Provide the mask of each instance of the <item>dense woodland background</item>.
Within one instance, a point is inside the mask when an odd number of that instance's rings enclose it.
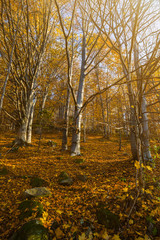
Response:
[[[1,145],[1,172],[4,189],[8,174],[4,172],[9,170],[8,182],[12,178],[12,174],[18,171],[18,176],[27,175],[26,189],[30,178],[21,160],[32,155],[36,158],[38,171],[31,169],[31,175],[42,177],[50,182],[51,176],[43,173],[43,163],[38,157],[45,156],[44,163],[48,161],[53,165],[52,155],[62,163],[55,163],[57,170],[68,170],[71,175],[77,174],[72,164],[73,160],[82,163],[84,159],[90,161],[92,156],[93,163],[99,168],[99,175],[102,170],[102,166],[108,171],[101,161],[107,158],[111,160],[110,151],[116,161],[121,156],[123,161],[127,161],[125,166],[116,165],[112,166],[117,177],[124,167],[130,174],[118,177],[125,183],[122,189],[126,193],[125,202],[129,195],[132,201],[123,212],[122,223],[133,225],[134,221],[131,217],[139,198],[141,202],[150,199],[152,203],[150,209],[145,209],[144,218],[150,215],[150,210],[158,209],[158,199],[156,185],[159,189],[158,169],[160,148],[160,2],[156,0],[88,0],[84,1],[72,0],[14,0],[1,0],[0,5],[0,128],[2,140]],[[135,239],[139,231],[125,232],[121,226],[117,235],[117,226],[112,226],[115,231],[105,232],[111,227],[100,222],[107,230],[100,231],[96,228],[91,230],[90,238],[83,229],[75,235],[75,239],[109,239],[115,235],[115,239]],[[148,220],[153,225],[151,230],[146,227],[145,232],[142,226],[144,222],[140,223],[143,239],[154,239],[160,233],[159,216],[155,215]],[[67,239],[74,239],[57,226],[58,233],[51,231],[51,235],[55,235],[55,239]],[[3,229],[2,239],[11,235],[18,225],[13,225],[13,230]],[[14,171],[15,163],[21,161],[22,169]],[[45,223],[47,227],[51,228],[52,216]],[[133,189],[128,188],[126,181],[134,182]],[[66,164],[65,160],[70,161],[68,169],[61,166]],[[35,159],[28,164],[29,169],[34,165]],[[7,211],[4,207],[5,217],[0,220],[7,219]],[[147,181],[150,181],[151,189],[147,190],[148,185]],[[88,168],[93,171],[88,161]],[[113,213],[117,212],[111,206]],[[92,182],[89,188],[93,188]],[[6,199],[10,198],[6,193]],[[100,158],[100,162],[95,161]],[[9,159],[13,159],[12,164]],[[90,171],[85,173],[90,175]],[[142,203],[146,207],[146,202]],[[146,176],[150,176],[148,180]]]

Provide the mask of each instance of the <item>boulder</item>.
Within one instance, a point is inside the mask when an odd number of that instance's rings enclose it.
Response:
[[[97,220],[98,218],[98,223],[102,224],[108,229],[114,229],[116,232],[119,228],[120,223],[119,219],[119,216],[111,212],[105,205],[106,204],[100,203],[98,206],[97,211],[96,209]]]
[[[0,175],[7,175],[9,173],[6,167],[2,167],[4,168],[0,169]]]
[[[8,240],[49,240],[49,234],[47,228],[44,227],[40,221],[36,220],[31,220],[23,225],[18,231],[13,234],[13,236]]]
[[[77,175],[78,180],[83,181],[81,182],[86,182],[87,180],[87,176],[85,175],[79,174],[81,175]]]
[[[23,219],[33,216],[31,215],[36,213],[36,217],[41,217],[43,212],[43,206],[40,202],[31,200],[26,200],[22,202],[21,202],[18,208],[20,210],[20,214],[19,216],[20,220],[24,220]]]
[[[41,187],[48,186],[48,182],[43,179],[42,179],[38,177],[32,177],[30,181],[30,185],[34,188],[35,187]]]
[[[56,147],[57,145],[57,143],[51,140],[50,139],[47,143],[48,146],[52,147]]]
[[[51,194],[51,193],[47,188],[43,187],[36,187],[34,188],[28,189],[23,193],[27,196],[25,197],[41,197],[50,196]]]
[[[84,163],[84,159],[82,158],[78,158],[74,160],[74,162],[79,164]]]
[[[61,172],[58,178],[58,181],[60,185],[69,186],[73,184],[73,182],[72,178],[70,178],[68,174],[64,171],[62,172]]]

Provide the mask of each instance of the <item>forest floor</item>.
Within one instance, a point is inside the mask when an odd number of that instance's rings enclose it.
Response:
[[[32,146],[19,148],[17,152],[9,152],[8,144],[14,140],[14,134],[8,133],[0,136],[0,151],[1,155],[0,162],[0,169],[5,168],[9,171],[5,174],[0,174],[0,206],[1,210],[0,219],[0,240],[7,240],[13,233],[17,229],[27,221],[35,217],[33,213],[31,217],[20,220],[19,216],[20,214],[19,205],[25,198],[23,193],[27,189],[31,188],[31,177],[37,176],[45,180],[48,184],[48,189],[52,192],[51,196],[37,198],[43,204],[44,210],[41,220],[45,226],[50,229],[51,239],[76,239],[80,240],[89,239],[139,239],[159,239],[158,234],[160,231],[160,160],[154,149],[153,154],[155,157],[155,165],[153,169],[149,168],[145,169],[146,183],[146,190],[144,196],[138,196],[136,190],[136,168],[131,156],[130,148],[128,140],[122,140],[122,149],[118,152],[118,138],[114,137],[109,140],[102,138],[102,136],[88,136],[86,143],[81,142],[82,150],[82,155],[78,157],[71,157],[69,151],[65,152],[61,152],[61,134],[46,134],[42,137],[40,150],[38,152],[38,136],[33,136],[33,141]],[[117,231],[111,228],[107,229],[104,225],[99,224],[97,217],[97,209],[99,202],[103,202],[110,211],[119,216],[120,221],[120,225]],[[67,172],[69,176],[73,179],[73,184],[69,186],[63,186],[58,183],[58,176],[63,171]],[[49,140],[55,141],[57,145],[53,147],[47,144]],[[58,224],[55,230],[52,226],[55,221]],[[78,163],[75,159],[83,159],[83,163]],[[152,142],[152,150],[156,143]],[[85,179],[78,177],[84,175]]]

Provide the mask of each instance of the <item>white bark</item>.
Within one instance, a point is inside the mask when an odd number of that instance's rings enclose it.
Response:
[[[85,74],[85,59],[86,51],[85,47],[86,43],[86,39],[84,31],[83,32],[82,50],[82,54],[81,71],[79,85],[77,99],[77,105],[75,108],[75,117],[74,115],[75,120],[75,124],[73,133],[72,138],[71,152],[71,156],[81,155],[80,154],[80,146],[81,130],[82,112],[80,112],[83,104],[84,94]]]
[[[36,103],[36,99],[35,99],[32,104],[31,108],[30,115],[28,123],[27,132],[27,137],[26,141],[27,143],[31,143],[32,137],[32,128],[33,120],[34,112],[34,108]]]

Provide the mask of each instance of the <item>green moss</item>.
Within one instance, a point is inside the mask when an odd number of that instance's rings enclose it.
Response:
[[[19,206],[19,209],[21,213],[20,212],[19,218],[22,220],[31,216],[32,216],[32,214],[36,213],[36,217],[41,217],[42,215],[43,210],[43,206],[40,202],[29,200],[25,200],[27,201],[23,201]]]
[[[58,178],[59,178],[59,181],[68,179],[69,177],[69,175],[64,171],[62,172],[61,172]]]
[[[2,167],[4,168],[0,169],[0,175],[7,175],[9,173],[6,167]]]
[[[79,164],[84,163],[84,159],[82,158],[78,158],[74,160],[76,164],[77,162]]]
[[[99,223],[104,225],[105,227],[109,229],[113,229],[118,230],[120,224],[119,220],[119,216],[114,214],[115,213],[113,213],[102,203],[100,204],[99,204],[96,212],[98,221]]]
[[[42,222],[35,220],[33,220],[26,223],[14,234],[10,240],[49,240],[49,236],[48,231],[41,223]]]

